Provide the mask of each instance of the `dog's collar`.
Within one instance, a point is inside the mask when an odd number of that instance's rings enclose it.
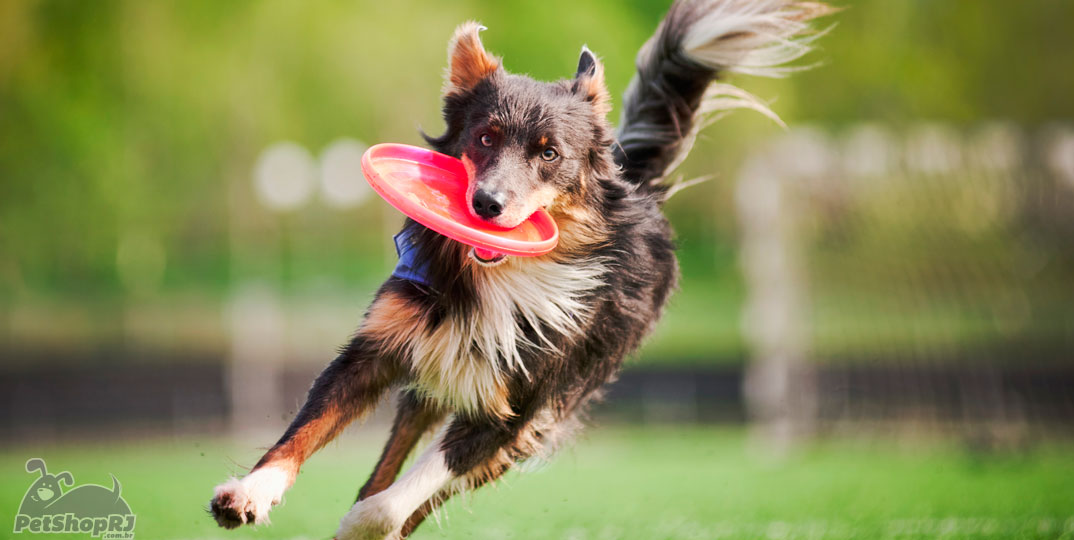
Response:
[[[429,271],[429,265],[428,261],[419,260],[420,251],[418,247],[417,239],[411,227],[406,227],[393,237],[398,257],[397,264],[391,276],[410,281],[431,288],[428,277]]]
[[[397,251],[398,261],[391,275],[397,278],[407,280],[426,287],[432,289],[429,279],[429,261],[419,260],[418,240],[413,230],[408,226],[392,237]],[[471,248],[468,255],[479,265],[487,267],[495,267],[505,262],[507,255],[501,255],[491,260],[482,259],[476,255],[475,250]]]

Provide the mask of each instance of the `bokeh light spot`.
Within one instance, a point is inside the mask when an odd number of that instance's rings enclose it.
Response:
[[[289,211],[297,209],[307,202],[313,191],[316,172],[316,166],[310,153],[303,147],[292,142],[281,142],[267,147],[257,159],[254,172],[254,185],[258,199],[268,208],[279,211]]]
[[[355,139],[343,138],[335,141],[322,152],[320,159],[320,180],[322,197],[328,205],[338,208],[348,208],[356,206],[365,200],[371,190],[361,171],[361,158],[368,147]]]

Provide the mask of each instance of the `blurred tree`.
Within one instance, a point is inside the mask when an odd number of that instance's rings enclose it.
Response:
[[[252,208],[235,221],[234,200],[254,200],[250,177],[258,153],[273,142],[295,141],[316,156],[336,138],[420,143],[417,126],[436,134],[441,127],[438,98],[446,41],[456,23],[474,17],[491,28],[483,37],[510,69],[549,80],[570,75],[582,43],[603,56],[613,96],[620,96],[633,72],[633,56],[670,2],[600,0],[582,3],[557,0],[512,2],[404,0],[397,2],[190,1],[180,2],[17,0],[0,3],[0,303],[15,303],[38,297],[119,302],[135,294],[121,277],[132,246],[159,246],[162,272],[155,292],[140,282],[138,295],[194,290],[219,295],[231,286],[233,241],[255,255],[243,272],[266,275],[289,288],[329,275],[353,284],[372,282],[383,274],[381,220],[372,201],[357,211],[337,211],[315,201],[285,218]],[[789,122],[836,126],[870,119],[899,126],[919,117],[965,125],[993,117],[1027,125],[1074,118],[1074,71],[1067,69],[1074,40],[1066,22],[1074,20],[1074,3],[1043,0],[1003,3],[860,0],[847,3],[812,58],[823,66],[782,81],[735,80],[765,99],[780,97],[773,107]],[[710,290],[709,301],[720,301],[721,319],[733,323],[741,294],[732,247],[735,237],[728,180],[749,144],[777,130],[758,116],[738,114],[709,129],[685,171],[687,175],[716,172],[720,177],[668,206],[679,233],[687,281]],[[259,270],[257,253],[273,253],[284,243],[289,270],[278,276],[269,263]],[[724,351],[740,347],[732,327]]]

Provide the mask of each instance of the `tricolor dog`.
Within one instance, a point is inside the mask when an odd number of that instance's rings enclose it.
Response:
[[[814,37],[807,22],[830,11],[824,4],[791,0],[679,0],[637,56],[637,73],[626,92],[617,129],[606,118],[611,108],[602,62],[583,46],[575,73],[568,79],[546,83],[505,71],[501,59],[485,51],[476,22],[460,25],[448,45],[449,66],[442,92],[446,132],[425,138],[435,150],[462,159],[469,173],[468,199],[474,216],[503,227],[515,227],[539,208],[545,208],[559,225],[558,248],[543,256],[480,258],[468,247],[408,220],[399,238],[404,264],[381,286],[355,336],[314,382],[307,401],[285,433],[246,476],[217,486],[209,510],[223,528],[263,522],[295,480],[302,463],[393,389],[400,389],[396,418],[381,458],[336,531],[338,540],[405,538],[446,498],[495,480],[524,459],[548,455],[580,427],[578,417],[654,327],[676,283],[678,271],[671,229],[661,207],[673,189],[664,179],[688,151],[697,131],[714,112],[734,106],[768,110],[747,94],[717,80],[733,72],[775,76],[788,72],[786,64],[807,52]],[[404,460],[427,431],[436,435],[408,470],[399,475]]]

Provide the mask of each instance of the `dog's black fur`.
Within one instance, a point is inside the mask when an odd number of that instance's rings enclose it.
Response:
[[[676,282],[678,270],[670,226],[660,210],[668,192],[661,179],[690,141],[706,91],[719,73],[735,68],[733,52],[785,41],[805,29],[804,21],[824,12],[821,5],[785,0],[714,0],[676,2],[657,32],[638,55],[638,73],[626,94],[622,124],[616,133],[605,117],[610,107],[599,59],[584,48],[573,79],[547,83],[508,73],[481,45],[476,24],[461,25],[452,42],[444,98],[445,133],[426,139],[435,150],[463,159],[471,178],[468,191],[476,217],[513,228],[540,207],[546,208],[560,226],[560,244],[552,253],[531,259],[483,260],[467,247],[409,220],[404,227],[415,242],[428,279],[424,282],[392,277],[381,287],[358,334],[315,382],[308,401],[285,434],[247,478],[269,468],[290,486],[301,463],[393,387],[404,388],[392,434],[381,460],[337,534],[341,538],[405,538],[446,496],[497,478],[515,463],[551,449],[574,429],[578,415],[655,325]],[[210,508],[221,525],[228,527],[261,520],[283,491],[264,497],[264,481],[242,480],[219,486]],[[450,414],[449,422],[416,468],[421,475],[446,474],[427,494],[408,482],[392,485],[404,460],[421,435]],[[390,513],[415,493],[424,502],[401,516]],[[722,29],[720,15],[737,18]],[[727,57],[729,66],[712,60]]]

